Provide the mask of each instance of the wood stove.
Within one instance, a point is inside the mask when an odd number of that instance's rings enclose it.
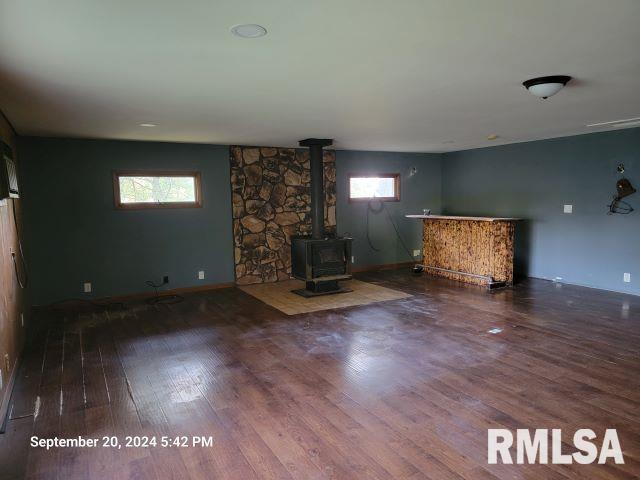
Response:
[[[338,281],[351,279],[351,247],[352,239],[347,237],[340,237],[330,238],[324,234],[324,224],[323,147],[333,144],[331,139],[310,139],[299,141],[300,146],[310,147],[311,199],[312,236],[296,236],[291,239],[292,257],[292,273],[295,278],[305,281],[306,289],[294,290],[293,292],[306,297],[347,292],[351,290],[339,286]]]

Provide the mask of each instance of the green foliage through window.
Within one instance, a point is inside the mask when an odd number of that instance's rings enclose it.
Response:
[[[121,176],[118,178],[121,204],[138,203],[169,203],[196,202],[196,185],[194,176]]]

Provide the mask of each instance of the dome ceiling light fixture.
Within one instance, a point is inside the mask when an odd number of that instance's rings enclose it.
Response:
[[[242,38],[258,38],[264,36],[267,32],[266,28],[256,24],[242,24],[240,25],[236,25],[231,28],[231,32],[235,35]]]
[[[539,77],[527,80],[523,82],[523,86],[532,94],[543,99],[545,99],[558,93],[572,78],[572,77],[564,75],[556,75],[552,76]]]

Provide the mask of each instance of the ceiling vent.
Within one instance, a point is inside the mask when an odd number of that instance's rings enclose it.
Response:
[[[640,126],[640,116],[635,118],[623,119],[611,121],[589,124],[585,125],[588,127],[625,127]]]

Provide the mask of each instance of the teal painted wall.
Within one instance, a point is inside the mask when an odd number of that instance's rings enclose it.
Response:
[[[18,140],[22,164],[22,197],[25,203],[25,240],[32,281],[31,304],[44,304],[68,298],[96,298],[149,291],[145,280],[160,281],[163,275],[170,275],[169,289],[234,281],[228,146],[190,144],[24,137]],[[402,173],[402,202],[386,204],[410,248],[421,248],[420,222],[405,219],[403,214],[427,208],[437,211],[440,206],[440,155],[338,151],[337,155],[338,183],[337,221],[341,232],[348,231],[355,236],[354,253],[357,265],[400,262],[409,260],[397,240],[385,212],[371,216],[371,238],[380,253],[369,250],[365,238],[365,205],[347,203],[347,172],[377,171]],[[203,207],[199,209],[144,210],[122,211],[113,207],[112,171],[117,169],[197,170],[202,172]],[[92,281],[93,294],[82,294],[82,283]],[[197,270],[206,270],[206,280],[197,280]],[[409,176],[411,166],[417,166],[418,174]]]
[[[150,291],[145,280],[161,281],[163,275],[170,275],[170,287],[184,287],[233,281],[233,247],[232,243],[228,147],[207,145],[22,137],[18,146],[22,159],[22,199],[24,203],[24,228],[28,261],[32,279],[31,304],[42,304],[73,297],[91,298]],[[127,211],[114,209],[111,172],[118,169],[199,170],[202,175],[203,207],[194,209],[137,210]],[[93,283],[93,295],[82,294],[82,285],[86,280]],[[197,280],[197,270],[205,270],[205,280]]]
[[[640,192],[627,199],[637,210],[629,215],[607,215],[607,207],[615,191],[615,184],[620,176],[616,171],[617,163],[626,165],[625,175],[640,191],[640,129],[636,128],[450,153],[444,154],[442,182],[444,211],[448,214],[458,214],[520,217],[524,219],[517,232],[516,265],[519,273],[540,278],[553,279],[561,276],[564,282],[640,295]],[[573,214],[563,214],[564,204],[573,204]],[[632,273],[631,283],[623,283],[623,272]]]
[[[442,154],[424,154],[348,151],[337,151],[337,231],[353,235],[355,264],[361,266],[410,261],[386,214],[391,216],[409,249],[421,249],[421,222],[404,218],[405,213],[419,213],[426,207],[437,213],[523,217],[517,236],[516,265],[518,273],[543,278],[562,277],[565,282],[631,293],[640,294],[640,250],[637,246],[640,233],[640,192],[628,199],[639,210],[628,216],[609,216],[605,214],[617,181],[616,164],[625,163],[628,177],[636,187],[640,187],[640,128]],[[30,302],[37,305],[74,297],[93,298],[149,291],[145,283],[169,274],[172,288],[234,281],[228,146],[24,137],[17,139],[20,152],[25,245],[31,274]],[[113,169],[201,170],[204,203],[201,209],[119,211],[114,209],[111,175]],[[370,248],[366,239],[367,204],[347,202],[348,173],[372,172],[401,173],[401,201],[385,203],[385,212],[370,214],[370,239],[379,252]],[[83,281],[93,282],[94,293],[87,297],[81,290]],[[574,214],[562,214],[563,204],[573,204]],[[624,271],[632,274],[632,283],[622,282]],[[197,270],[206,270],[206,280],[197,280]]]
[[[412,261],[401,244],[388,216],[390,216],[409,250],[422,249],[422,221],[404,218],[407,213],[422,213],[423,208],[429,208],[434,213],[439,213],[441,208],[441,165],[442,155],[436,154],[400,153],[356,151],[338,151],[336,155],[337,181],[337,225],[340,234],[349,233],[354,237],[353,252],[356,266],[396,263]],[[367,241],[367,203],[348,203],[348,175],[368,172],[393,173],[401,173],[401,200],[397,202],[384,202],[385,211],[369,214],[369,227],[371,244],[380,251],[373,250]],[[373,203],[372,207],[377,210],[380,203]],[[416,174],[411,174],[412,166],[417,169]]]

